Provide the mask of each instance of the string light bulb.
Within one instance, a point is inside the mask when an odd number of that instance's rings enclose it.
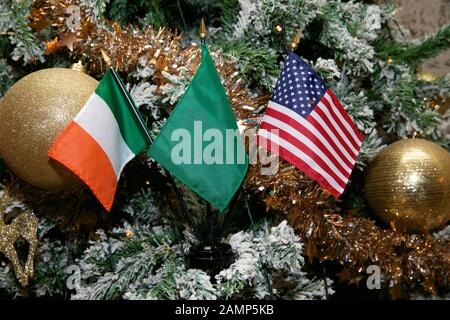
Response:
[[[127,231],[126,229],[125,236],[128,240],[129,239],[134,236],[134,232],[133,231],[128,229]]]
[[[299,30],[295,35],[291,41],[291,44],[290,42],[289,46],[293,51],[297,49],[298,47],[298,45],[301,39],[301,31]]]

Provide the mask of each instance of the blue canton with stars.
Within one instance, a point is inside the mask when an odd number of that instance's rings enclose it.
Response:
[[[305,118],[312,112],[319,101],[321,100],[327,89],[325,84],[318,74],[316,74],[311,67],[307,64],[298,56],[294,53],[290,52],[285,62],[285,64],[270,100],[290,109],[294,111]]]

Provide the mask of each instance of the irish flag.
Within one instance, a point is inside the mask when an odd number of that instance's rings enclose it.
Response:
[[[147,141],[127,101],[133,101],[117,77],[109,69],[94,92],[80,111],[53,144],[48,153],[49,157],[58,161],[71,170],[85,182],[105,208],[110,211],[113,203],[119,177],[125,165],[147,146]]]

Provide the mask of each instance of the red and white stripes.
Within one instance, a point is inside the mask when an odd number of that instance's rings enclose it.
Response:
[[[290,162],[310,176],[327,189],[337,198],[341,195],[348,181],[359,152],[364,137],[357,129],[334,94],[328,89],[313,111],[305,118],[293,110],[270,100],[265,115],[262,119],[260,129],[258,133],[259,139],[259,144],[264,146],[271,151],[276,152],[283,158]],[[276,149],[270,147],[275,145]]]

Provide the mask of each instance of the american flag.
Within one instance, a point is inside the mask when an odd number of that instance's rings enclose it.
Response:
[[[286,59],[285,64],[269,102],[258,132],[258,144],[275,153],[304,172],[337,198],[342,194],[347,184],[364,138],[331,90],[327,88],[324,82],[299,56],[291,52]]]

